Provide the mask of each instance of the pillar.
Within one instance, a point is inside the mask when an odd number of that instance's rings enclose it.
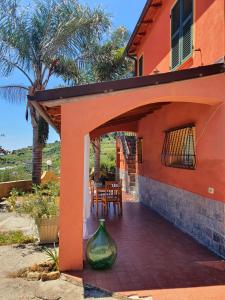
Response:
[[[59,248],[59,259],[60,271],[75,270],[82,270],[83,266],[83,210],[84,188],[84,134],[79,130],[79,126],[68,128],[67,122],[62,122],[61,135],[61,181],[60,204],[60,225]]]

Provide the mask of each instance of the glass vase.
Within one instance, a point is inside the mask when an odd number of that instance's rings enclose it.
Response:
[[[116,259],[117,255],[117,247],[115,242],[110,236],[107,231],[105,227],[105,220],[100,218],[99,222],[99,226],[97,230],[94,234],[88,241],[86,250],[86,254],[87,260],[92,267],[94,269],[98,270],[102,270],[110,268],[114,263]]]

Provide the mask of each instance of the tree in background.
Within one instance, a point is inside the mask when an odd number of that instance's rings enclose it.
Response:
[[[48,137],[48,125],[35,108],[27,102],[27,94],[32,95],[38,90],[45,90],[48,84],[53,75],[60,76],[65,80],[68,81],[72,78],[76,84],[83,81],[78,65],[79,61],[86,60],[90,53],[89,49],[94,47],[101,39],[103,34],[107,31],[110,26],[110,22],[108,17],[102,9],[98,8],[91,9],[84,5],[79,4],[78,0],[43,0],[34,1],[34,7],[30,8],[23,8],[19,5],[17,0],[1,0],[0,7],[0,74],[3,76],[9,76],[13,71],[17,70],[23,74],[26,80],[25,84],[19,85],[17,83],[0,88],[0,92],[6,100],[13,102],[17,101],[27,103],[27,108],[26,119],[30,113],[33,130],[32,182],[36,184],[40,184],[42,160],[42,151]]]
[[[124,53],[125,49],[127,43],[129,38],[129,34],[126,28],[122,27],[119,27],[112,33],[109,39],[102,43],[95,44],[92,50],[93,55],[90,58],[85,78],[90,82],[99,82],[111,80],[115,80],[127,78],[132,76],[133,68],[133,64],[131,60],[125,57]],[[99,181],[100,171],[101,142],[99,138],[95,138],[92,142],[94,153],[94,175],[95,181]]]

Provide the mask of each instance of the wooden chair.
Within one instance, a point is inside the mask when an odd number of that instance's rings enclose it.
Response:
[[[112,203],[114,207],[114,211],[116,211],[116,207],[118,207],[118,212],[121,217],[123,213],[122,202],[122,182],[121,180],[119,181],[107,181],[105,184],[105,188],[107,207],[107,213],[108,211],[108,206]]]
[[[99,213],[99,205],[102,204],[104,212],[104,214],[107,214],[107,205],[105,193],[105,188],[99,187],[95,187],[95,184],[93,180],[91,181],[90,182],[91,200],[91,213],[96,203],[96,207],[97,217]]]

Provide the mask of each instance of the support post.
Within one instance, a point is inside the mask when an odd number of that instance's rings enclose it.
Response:
[[[88,133],[84,138],[84,186],[83,184],[84,192],[84,216],[83,235],[84,239],[88,239],[89,238],[88,225],[87,223],[90,216],[90,200],[89,181],[89,170],[90,150],[90,138]]]
[[[59,247],[59,257],[60,271],[77,270],[83,270],[83,210],[84,188],[84,136],[80,131],[75,129],[69,131],[66,125],[62,121],[61,136],[61,182],[60,205],[60,224]]]

